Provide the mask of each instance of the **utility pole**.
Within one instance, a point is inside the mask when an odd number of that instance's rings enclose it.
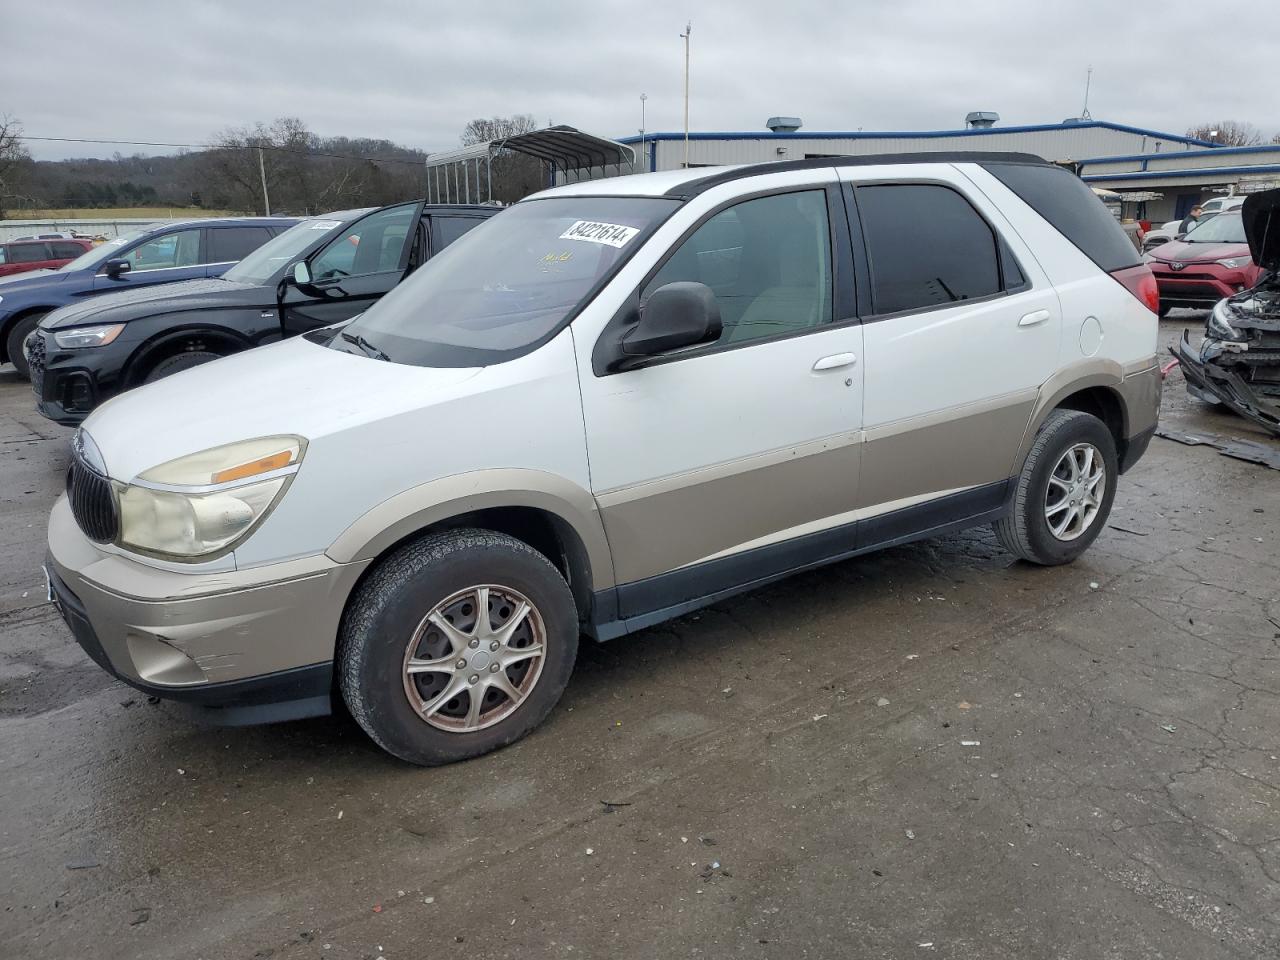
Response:
[[[264,204],[264,216],[271,216],[271,212],[268,193],[262,147],[259,145],[258,149],[260,173]]]
[[[685,57],[684,86],[684,158],[683,165],[687,169],[689,165],[689,71],[690,49],[691,21],[688,21],[684,32],[680,36],[684,39]]]
[[[640,152],[642,163],[644,162],[646,171],[648,171],[647,164],[647,157],[645,153],[645,106],[647,99],[647,95],[643,93],[640,94],[641,110],[641,123],[639,131],[640,135]]]

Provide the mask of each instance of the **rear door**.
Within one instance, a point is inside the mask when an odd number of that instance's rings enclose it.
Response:
[[[345,320],[363,311],[397,285],[408,271],[410,250],[414,243],[423,203],[408,203],[375,211],[353,222],[308,259],[312,282],[304,286],[289,284],[282,304],[284,333],[292,335]]]
[[[94,292],[119,290],[205,277],[207,273],[204,256],[204,228],[192,226],[148,237],[117,254],[115,258],[122,258],[130,262],[130,270],[113,277],[107,274],[104,267],[100,267],[93,284]]]
[[[916,532],[901,526],[902,519],[917,516],[919,528],[998,507],[1040,386],[1057,368],[1061,319],[1059,299],[1040,267],[999,210],[955,166],[940,164],[915,167],[909,180],[888,180],[873,167],[842,168],[852,217],[861,224],[869,280],[864,317],[865,389],[864,400],[865,444],[858,504],[867,515],[884,517],[863,526],[865,542]],[[947,509],[888,516],[943,497],[952,497]]]

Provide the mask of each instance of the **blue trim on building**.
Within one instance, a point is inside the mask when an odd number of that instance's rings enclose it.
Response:
[[[1168,154],[1160,153],[1098,157],[1079,161],[1082,166],[1088,164],[1160,159],[1167,156],[1177,158],[1193,157],[1211,154],[1215,156],[1258,152],[1267,153],[1280,152],[1280,145],[1264,144],[1244,147],[1219,147],[1203,150],[1194,150],[1180,151]]]
[[[1172,179],[1184,179],[1201,176],[1213,176],[1225,174],[1270,173],[1280,173],[1280,165],[1256,165],[1254,166],[1187,168],[1169,171],[1103,173],[1102,174],[1082,175],[1081,179],[1087,182],[1101,181]]]
[[[758,131],[690,132],[689,140],[784,140],[863,139],[867,140],[905,138],[924,139],[1056,131],[1074,129],[1102,128],[1151,137],[1162,140],[1207,147],[1218,150],[1231,148],[1217,148],[1209,142],[1172,134],[1103,121],[1091,121],[1078,123],[1047,124],[955,130],[923,131],[904,131],[786,132]],[[645,140],[684,140],[683,132],[668,133],[646,133]],[[639,142],[639,135],[618,138],[618,143],[629,144]]]

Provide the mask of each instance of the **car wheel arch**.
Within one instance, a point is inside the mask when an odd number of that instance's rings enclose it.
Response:
[[[1011,470],[1010,476],[1019,470],[1046,419],[1057,409],[1074,409],[1093,414],[1105,423],[1116,441],[1118,449],[1122,449],[1129,431],[1129,412],[1120,389],[1125,379],[1125,369],[1119,362],[1105,358],[1093,358],[1086,363],[1078,364],[1061,370],[1042,386]]]
[[[367,511],[334,540],[325,553],[336,562],[376,561],[411,540],[454,527],[480,527],[513,536],[547,556],[568,580],[581,614],[587,613],[593,592],[614,587],[613,565],[603,525],[590,492],[566,479],[543,471],[502,469],[481,471],[438,479],[407,490]]]
[[[196,343],[204,344],[225,354],[240,352],[254,345],[236,332],[213,326],[190,325],[179,329],[167,329],[145,341],[134,350],[123,368],[123,378],[129,386],[136,386],[142,383],[151,370],[160,362],[183,351]]]
[[[44,305],[27,307],[8,316],[0,327],[0,362],[11,362],[7,349],[7,342],[10,332],[16,324],[33,315],[43,315],[58,309],[58,305]]]

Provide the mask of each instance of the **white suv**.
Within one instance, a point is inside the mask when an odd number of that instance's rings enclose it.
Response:
[[[570,679],[580,635],[613,639],[794,572],[914,539],[990,523],[1013,554],[1040,565],[1074,560],[1103,530],[1119,476],[1141,456],[1155,428],[1159,399],[1155,283],[1118,225],[1083,183],[1066,171],[1022,154],[929,154],[820,160],[654,174],[575,184],[537,194],[478,226],[354,321],[209,364],[120,396],[94,412],[77,434],[67,491],[50,516],[48,571],[51,593],[85,651],[109,672],[150,694],[217,707],[228,722],[276,720],[328,712],[339,695],[372,738],[397,757],[428,765],[472,756],[516,740],[546,717]]]

